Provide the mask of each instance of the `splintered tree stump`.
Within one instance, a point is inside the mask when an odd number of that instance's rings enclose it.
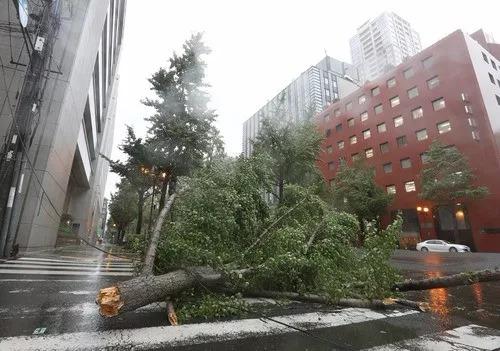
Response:
[[[392,289],[396,291],[401,291],[424,290],[438,288],[442,288],[466,285],[470,285],[479,282],[497,281],[500,280],[500,270],[487,270],[463,273],[440,277],[431,278],[419,280],[407,280],[395,284]]]
[[[121,282],[114,286],[101,289],[98,294],[96,302],[99,306],[101,315],[108,317],[112,317],[124,312],[131,311],[143,306],[159,301],[164,301],[166,296],[174,296],[179,293],[200,283],[208,286],[212,286],[218,283],[222,280],[222,274],[208,267],[196,267],[178,270],[162,275],[145,275]]]

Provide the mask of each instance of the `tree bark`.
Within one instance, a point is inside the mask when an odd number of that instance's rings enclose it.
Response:
[[[165,205],[166,195],[168,191],[168,186],[170,179],[170,177],[167,177],[163,178],[160,196],[159,205],[159,212],[161,212],[161,210],[164,206]]]
[[[279,203],[281,203],[283,199],[284,193],[284,180],[282,176],[281,175],[278,179],[278,199]]]
[[[154,229],[151,238],[150,244],[147,251],[142,272],[142,275],[152,274],[153,272],[154,263],[156,252],[158,246],[161,230],[165,219],[171,208],[174,201],[176,197],[175,193],[170,196],[168,201],[161,211],[156,221]]]
[[[214,270],[208,267],[194,267],[181,270],[177,270],[163,275],[155,276],[150,274],[137,277],[127,281],[119,282],[117,285],[106,288],[100,290],[95,303],[99,304],[101,316],[112,317],[124,312],[131,311],[154,302],[165,300],[165,296],[174,296],[179,293],[200,283],[206,286],[212,286],[221,282],[223,277],[221,273]]]
[[[442,277],[438,277],[419,280],[407,280],[397,283],[393,286],[392,290],[397,291],[425,290],[429,289],[450,287],[466,285],[470,285],[479,282],[496,281],[500,281],[500,270],[497,269],[493,271],[487,270],[463,273],[456,274]]]
[[[136,230],[136,234],[141,234],[143,218],[143,212],[144,198],[144,194],[143,192],[139,192],[137,207],[138,207],[138,212]]]

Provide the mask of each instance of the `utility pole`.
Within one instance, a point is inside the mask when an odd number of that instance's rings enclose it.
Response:
[[[39,18],[34,49],[31,54],[16,108],[14,113],[12,125],[7,139],[8,143],[3,151],[0,163],[0,178],[2,182],[0,189],[0,256],[8,256],[15,240],[13,236],[16,231],[17,222],[13,221],[16,205],[22,192],[22,182],[24,178],[23,170],[31,142],[34,123],[34,115],[40,111],[40,105],[43,93],[42,88],[43,84],[44,72],[51,69],[47,66],[51,55],[59,23],[59,0],[46,0],[46,5]],[[19,2],[12,0],[17,8]]]

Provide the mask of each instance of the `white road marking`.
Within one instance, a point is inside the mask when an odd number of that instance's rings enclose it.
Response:
[[[32,263],[51,265],[57,265],[61,264],[66,265],[89,265],[87,266],[103,265],[117,267],[133,267],[133,263],[118,263],[114,262],[94,261],[71,261],[61,260],[57,261],[53,260],[39,259],[32,259],[34,258],[24,259],[21,258],[16,260],[8,260],[3,263],[8,264],[34,264]]]
[[[119,347],[132,347],[136,350],[146,350],[160,346],[164,348],[171,346],[187,345],[205,342],[230,340],[259,335],[281,334],[291,331],[288,327],[269,321],[263,321],[259,319],[243,319],[243,320],[175,326],[167,326],[133,329],[111,330],[100,332],[82,332],[53,335],[47,335],[35,337],[29,336],[9,337],[0,339],[0,349],[5,350],[15,349],[30,350],[48,349],[55,350],[112,349]],[[278,321],[297,327],[314,329],[338,326],[394,317],[398,317],[418,313],[413,311],[382,313],[364,309],[352,308],[346,308],[337,313],[321,313],[317,312],[286,316],[274,317]]]
[[[20,289],[16,290],[11,290],[8,292],[12,294],[19,293],[28,293],[33,291],[33,289]]]
[[[28,260],[35,261],[55,262],[64,263],[100,263],[107,264],[108,262],[109,261],[110,264],[116,263],[117,264],[132,264],[132,262],[131,261],[123,260],[98,260],[78,259],[67,260],[55,259],[44,258],[32,257],[21,257],[16,260],[24,261]]]
[[[0,265],[0,268],[5,269],[13,269],[14,272],[16,268],[31,268],[38,269],[36,268],[45,269],[57,269],[85,271],[87,270],[90,271],[98,270],[103,271],[117,272],[121,271],[126,272],[133,272],[133,268],[116,268],[112,267],[108,268],[105,266],[85,267],[65,266],[61,265],[53,266],[48,265],[28,264],[19,264],[15,265]]]
[[[467,325],[439,333],[424,335],[418,338],[410,339],[391,344],[368,349],[371,351],[384,351],[419,350],[432,351],[436,350],[445,351],[460,350],[464,349],[471,350],[494,350],[500,348],[500,330],[497,330],[477,325]]]
[[[111,276],[131,276],[134,274],[131,272],[117,272],[95,271],[96,272],[88,271],[70,271],[64,270],[66,271],[60,270],[32,270],[26,269],[20,270],[4,269],[0,269],[0,274],[16,274],[21,275],[19,274],[40,275],[88,275]]]
[[[62,290],[64,291],[60,291],[57,293],[64,294],[81,295],[95,295],[96,293],[96,291],[83,291],[85,290],[79,291],[68,291]]]

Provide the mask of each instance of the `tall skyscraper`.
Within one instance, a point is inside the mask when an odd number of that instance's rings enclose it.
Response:
[[[116,73],[123,34],[126,0],[56,0],[50,1],[0,1],[0,21],[2,25],[0,33],[0,140],[5,141],[0,147],[0,175],[2,180],[0,202],[0,256],[7,255],[14,244],[18,244],[21,251],[53,247],[57,240],[77,241],[79,236],[93,242],[99,227],[108,167],[108,163],[101,155],[110,156],[113,138],[118,79]]]
[[[360,78],[358,71],[353,65],[340,61],[328,56],[327,56],[317,64],[309,68],[248,119],[243,123],[243,133],[242,152],[245,156],[249,156],[252,151],[252,145],[251,141],[256,137],[259,131],[260,122],[264,118],[271,116],[280,103],[284,103],[286,111],[286,116],[292,121],[297,122],[305,119],[308,112],[319,113],[331,103],[357,89]]]
[[[407,58],[413,56],[421,50],[421,45],[419,35],[411,26],[409,22],[392,12],[385,12],[374,19],[369,20],[359,27],[355,36],[350,39],[351,56],[353,64],[360,72],[363,81],[376,79],[379,76],[401,63]]]

